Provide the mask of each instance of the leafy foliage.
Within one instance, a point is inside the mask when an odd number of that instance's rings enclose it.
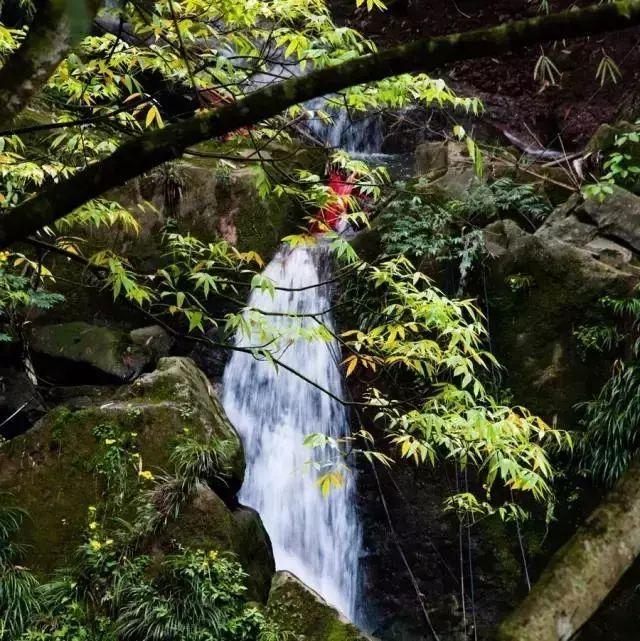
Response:
[[[584,196],[588,198],[595,198],[602,202],[609,195],[613,194],[613,186],[616,185],[630,189],[634,189],[638,183],[640,172],[640,159],[638,155],[640,140],[640,131],[636,129],[616,134],[614,141],[614,147],[603,164],[604,174],[594,183],[586,185],[583,189]]]
[[[523,517],[524,513],[513,501],[492,507],[491,498],[494,487],[511,489],[515,496],[526,493],[545,503],[552,500],[551,482],[554,474],[548,455],[548,447],[572,447],[572,439],[568,433],[552,428],[522,408],[505,406],[488,392],[483,379],[497,364],[494,357],[483,349],[486,333],[481,314],[471,301],[448,299],[422,272],[417,272],[406,257],[398,256],[376,264],[358,263],[350,274],[340,301],[350,309],[360,328],[343,332],[341,337],[346,375],[359,377],[365,403],[358,411],[362,427],[369,420],[377,421],[400,457],[421,464],[454,461],[463,468],[473,467],[482,479],[485,496],[479,497],[466,493],[456,494],[452,500],[456,510],[496,514],[506,519]],[[371,462],[389,465],[392,459],[376,449],[371,434],[363,427],[352,436],[338,440],[314,433],[305,440],[307,445],[322,449],[326,455],[323,463],[316,466],[320,475],[317,481],[323,492],[342,487],[346,467],[345,458],[359,451]]]
[[[208,551],[183,549],[165,557],[150,573],[152,558],[142,555],[130,557],[118,550],[115,541],[93,531],[89,540],[79,551],[77,566],[72,570],[62,571],[54,582],[42,585],[39,589],[41,611],[31,611],[32,624],[19,639],[23,641],[114,641],[119,640],[152,641],[170,641],[181,638],[197,641],[256,641],[269,631],[276,638],[281,638],[273,626],[254,608],[246,604],[244,597],[246,575],[236,561],[213,550]]]
[[[0,342],[13,340],[21,335],[22,327],[28,313],[37,310],[47,310],[65,299],[62,295],[50,292],[42,288],[43,283],[52,279],[52,275],[46,267],[40,263],[31,260],[24,255],[19,253],[0,252]]]
[[[10,505],[9,501],[10,497],[3,495],[0,499],[0,629],[0,640],[5,641],[12,641],[18,638],[25,627],[32,613],[38,611],[39,605],[37,590],[37,580],[28,570],[20,565],[21,548],[12,541],[19,529],[24,519],[25,515],[23,511]]]
[[[171,641],[178,638],[199,641],[279,641],[286,636],[244,599],[246,575],[235,558],[217,551],[186,548],[177,545],[172,553],[157,559],[141,553],[141,543],[150,532],[147,522],[131,525],[119,518],[123,505],[123,490],[117,476],[127,476],[131,465],[141,469],[132,433],[119,433],[110,425],[98,425],[93,432],[100,442],[93,464],[98,474],[107,479],[105,500],[99,506],[89,506],[85,540],[77,551],[73,567],[59,570],[52,581],[40,585],[28,571],[14,563],[19,550],[8,541],[17,531],[24,517],[20,509],[0,507],[0,611],[3,617],[0,639],[10,641]],[[217,448],[196,442],[186,432],[176,445],[172,459],[175,463],[176,484],[183,490],[182,501],[196,483],[220,469],[226,456],[224,445]],[[127,497],[131,501],[145,500],[144,475],[138,474],[139,482],[128,485]],[[149,476],[158,489],[165,479]]]
[[[183,488],[188,492],[198,483],[210,483],[216,480],[223,482],[230,472],[232,445],[229,441],[221,441],[211,438],[204,442],[193,438],[188,432],[180,437],[172,452],[171,459],[175,466],[175,474],[182,482]]]
[[[571,445],[568,434],[553,429],[524,409],[502,406],[486,391],[480,373],[496,365],[495,358],[481,347],[486,333],[480,313],[471,301],[447,299],[422,273],[415,272],[406,258],[397,258],[362,271],[380,302],[376,312],[357,330],[349,331],[344,336],[349,354],[346,358],[348,369],[362,368],[399,376],[412,391],[411,400],[391,399],[372,384],[367,391],[371,404],[378,408],[377,419],[383,422],[402,456],[418,463],[435,462],[438,457],[457,460],[463,467],[470,464],[482,471],[488,494],[496,481],[514,490],[526,491],[542,501],[550,494],[549,482],[553,473],[542,444],[551,440],[560,445]]]
[[[624,335],[616,326],[602,323],[589,325],[580,325],[573,333],[578,343],[578,348],[584,361],[589,352],[594,352],[605,353],[610,351],[624,340]]]
[[[496,218],[512,216],[522,218],[534,225],[544,219],[551,209],[550,204],[529,185],[518,185],[508,178],[503,178],[487,185],[481,185],[472,190],[466,200],[443,200],[429,193],[428,183],[420,182],[413,187],[400,182],[396,187],[401,195],[389,204],[380,217],[379,222],[385,251],[390,255],[402,254],[418,260],[429,258],[439,260],[453,260],[459,262],[462,282],[475,260],[482,255],[483,244],[480,226]]]
[[[582,448],[582,466],[593,477],[606,485],[612,485],[627,468],[633,456],[638,450],[639,443],[640,407],[640,397],[637,392],[640,381],[640,367],[634,362],[629,364],[618,363],[611,378],[604,386],[596,399],[586,404],[583,422],[587,429]]]
[[[609,309],[627,325],[602,324],[585,328],[577,335],[586,348],[600,352],[609,351],[630,337],[635,339],[632,345],[630,358],[616,360],[610,377],[601,390],[597,398],[583,405],[584,414],[581,422],[585,428],[585,433],[580,442],[581,466],[593,478],[608,486],[612,485],[626,469],[639,448],[640,400],[637,392],[640,379],[640,342],[637,337],[638,323],[640,319],[640,298],[637,291],[633,295],[623,299],[603,298],[601,303],[605,309]]]

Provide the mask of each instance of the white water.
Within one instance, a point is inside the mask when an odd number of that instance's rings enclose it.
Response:
[[[344,474],[345,486],[323,497],[314,480],[315,474],[306,464],[315,457],[316,462],[326,458],[326,453],[316,452],[303,444],[305,435],[318,432],[335,437],[342,437],[350,431],[345,407],[295,374],[241,352],[234,353],[225,371],[223,401],[226,412],[243,439],[247,463],[245,478],[239,497],[241,501],[259,511],[272,542],[277,568],[291,571],[351,619],[355,620],[361,535],[355,504],[355,485],[351,473]],[[253,291],[247,307],[273,313],[320,314],[330,307],[330,286],[315,286],[331,278],[327,249],[317,246],[309,248],[281,248],[264,272],[277,286],[295,291],[276,290],[274,297],[268,292]],[[319,327],[311,317],[262,316],[281,337],[277,345],[277,357],[284,363],[341,399],[344,392],[341,373],[338,367],[339,349],[336,341],[293,339],[301,330]],[[264,338],[256,330],[250,340],[239,333],[235,344],[242,346],[264,344]],[[326,326],[332,327],[331,314],[325,313],[321,319]]]
[[[381,114],[360,114],[355,118],[351,118],[349,111],[345,108],[334,106],[323,97],[307,102],[306,107],[313,111],[324,111],[331,117],[331,121],[326,121],[318,117],[312,118],[305,124],[314,137],[329,147],[342,149],[354,154],[366,157],[380,153],[383,141],[383,124]]]

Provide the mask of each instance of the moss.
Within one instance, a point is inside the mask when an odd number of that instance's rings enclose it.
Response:
[[[507,370],[505,385],[513,390],[515,403],[526,405],[531,410],[549,420],[558,419],[562,426],[573,427],[576,423],[575,404],[595,396],[607,375],[608,365],[605,359],[586,363],[581,360],[573,334],[575,327],[588,321],[602,296],[625,296],[634,285],[635,278],[598,261],[586,252],[565,243],[524,232],[510,220],[488,226],[486,234],[502,238],[489,249],[498,257],[491,263],[488,283],[490,318],[500,317],[500,323],[492,322],[492,344],[497,357]],[[530,289],[514,292],[508,284],[510,276],[526,273],[534,284]]]
[[[370,638],[349,622],[335,609],[293,575],[287,572],[279,572],[274,576],[267,606],[267,617],[274,622],[284,631],[288,631],[303,641],[370,641]]]
[[[69,400],[66,404],[51,411],[23,436],[15,438],[0,449],[0,491],[7,491],[14,495],[15,501],[29,512],[31,520],[25,531],[24,542],[27,546],[27,563],[39,572],[48,573],[55,567],[69,562],[71,553],[81,540],[88,507],[102,499],[101,488],[92,468],[97,449],[93,430],[99,424],[110,424],[117,430],[135,432],[137,448],[144,468],[157,473],[171,470],[170,453],[177,437],[188,426],[195,438],[204,439],[213,437],[235,443],[233,475],[223,489],[231,493],[241,484],[244,465],[241,443],[218,402],[211,394],[206,378],[189,359],[167,358],[161,360],[157,371],[142,377],[133,385],[121,388],[110,396],[87,406],[87,398]]]
[[[173,551],[175,546],[174,541],[179,541],[181,545],[198,549],[223,551],[232,553],[238,560],[248,575],[246,581],[247,588],[246,599],[266,603],[275,566],[269,539],[257,513],[247,508],[239,508],[232,511],[218,495],[206,486],[199,486],[193,498],[181,508],[178,518],[169,524],[153,542],[151,546],[156,555]]]

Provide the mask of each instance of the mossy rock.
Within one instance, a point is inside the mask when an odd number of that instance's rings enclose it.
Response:
[[[75,382],[84,382],[88,380],[96,383],[132,380],[151,366],[156,357],[150,346],[134,342],[129,334],[121,330],[91,324],[84,322],[69,322],[35,327],[31,334],[31,347],[36,356],[41,358],[39,364],[44,369],[46,378],[56,380],[63,378]]]
[[[610,362],[601,355],[584,361],[573,332],[580,326],[598,320],[595,315],[601,308],[599,301],[603,296],[622,297],[629,295],[640,279],[638,270],[623,271],[596,259],[590,252],[544,235],[526,233],[509,219],[491,224],[485,230],[485,244],[493,259],[489,264],[488,279],[489,312],[493,349],[508,373],[503,384],[514,392],[514,402],[521,404],[550,421],[557,419],[564,428],[576,428],[575,404],[594,398],[609,374]]]
[[[267,605],[267,617],[279,626],[281,630],[291,633],[300,641],[373,641],[373,638],[363,633],[318,594],[303,583],[294,575],[284,570],[276,573],[273,579]]]
[[[615,124],[604,123],[599,126],[591,138],[587,143],[584,149],[585,154],[592,154],[600,152],[610,151],[614,148],[616,136],[625,133],[629,133],[638,131],[638,126],[623,120]]]
[[[81,540],[88,509],[102,498],[103,490],[95,471],[96,453],[101,444],[93,433],[97,425],[108,425],[122,433],[133,432],[144,469],[157,473],[171,470],[170,454],[178,436],[188,429],[194,438],[229,441],[231,454],[226,482],[220,485],[220,492],[233,496],[243,480],[244,459],[241,441],[227,418],[208,381],[190,359],[173,357],[160,359],[157,370],[139,378],[134,384],[116,389],[69,400],[50,412],[23,435],[8,442],[0,450],[0,491],[11,493],[13,502],[26,509],[30,516],[21,540],[27,547],[27,565],[44,574],[70,560],[70,555]]]
[[[243,250],[257,251],[267,260],[274,254],[282,238],[293,231],[300,222],[300,212],[284,200],[262,199],[256,190],[255,173],[251,167],[243,166],[233,169],[215,159],[194,157],[165,164],[111,192],[109,196],[136,214],[141,226],[140,234],[126,234],[116,239],[119,253],[128,257],[136,264],[150,268],[158,265],[158,257],[163,254],[159,245],[163,227],[170,222],[174,231],[192,235],[205,242],[214,242],[223,238]],[[99,239],[108,244],[114,242],[106,236]]]
[[[175,541],[185,546],[199,549],[224,551],[232,553],[243,567],[246,573],[247,599],[263,603],[267,601],[272,578],[275,571],[275,564],[270,541],[259,515],[255,511],[243,506],[232,509],[208,486],[199,485],[190,501],[181,508],[178,518],[166,526],[153,544],[155,555],[173,550]]]

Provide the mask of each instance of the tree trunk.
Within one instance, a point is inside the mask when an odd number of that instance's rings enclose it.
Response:
[[[613,490],[565,546],[556,553],[536,584],[522,603],[498,628],[495,641],[568,641],[598,608],[640,552],[640,457],[637,457]]]
[[[72,33],[71,22],[68,13],[70,0],[41,0],[35,3],[36,13],[25,38],[20,46],[5,62],[0,71],[0,126],[4,128],[19,113],[24,109],[31,100],[45,85],[57,67],[66,57],[74,43],[88,33],[98,7],[98,2],[91,0],[86,1],[86,13],[83,20],[77,21],[79,27],[84,27],[84,32]]]

